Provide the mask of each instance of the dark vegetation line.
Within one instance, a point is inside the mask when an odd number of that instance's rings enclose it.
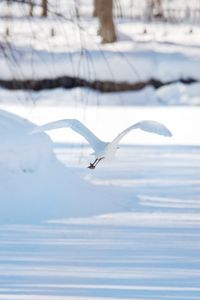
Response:
[[[124,82],[102,81],[94,80],[96,81],[90,81],[74,77],[63,76],[56,78],[52,79],[26,80],[0,80],[0,86],[7,89],[12,90],[25,90],[38,91],[46,89],[52,89],[61,87],[67,89],[78,87],[85,87],[93,89],[102,92],[110,92],[131,91],[135,91],[140,90],[149,85],[155,87],[156,89],[162,86],[172,83],[180,82],[188,84],[193,83],[198,81],[191,78],[167,82],[162,82],[155,79],[151,79],[147,81],[141,82],[132,83]]]

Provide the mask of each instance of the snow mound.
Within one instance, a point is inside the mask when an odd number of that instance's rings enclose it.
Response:
[[[29,135],[30,131],[34,128],[34,125],[26,120],[25,120],[10,113],[0,110],[0,141],[1,145],[0,152],[0,167],[8,170],[13,171],[33,172],[40,168],[45,166],[53,157],[53,149],[51,141],[46,134],[40,135]]]
[[[83,217],[102,214],[103,213],[121,211],[125,201],[118,192],[90,184],[74,173],[73,169],[66,168],[61,162],[59,162],[53,152],[53,145],[49,137],[44,133],[32,135],[30,133],[35,125],[10,113],[4,111],[0,111],[0,140],[1,144],[0,161],[0,223],[35,223],[51,219],[55,219],[77,217]],[[119,203],[123,200],[123,205]]]
[[[167,105],[199,105],[200,103],[200,83],[193,83],[188,85],[180,82],[179,82],[167,85],[160,88],[156,91],[156,94],[160,101],[161,102]]]

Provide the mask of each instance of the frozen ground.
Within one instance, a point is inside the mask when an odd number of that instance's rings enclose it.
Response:
[[[81,213],[74,218],[68,214],[68,218],[52,218],[50,222],[38,223],[34,225],[1,225],[0,246],[0,299],[5,300],[84,300],[88,299],[95,300],[121,299],[148,300],[162,299],[179,300],[187,299],[192,300],[200,299],[199,281],[200,277],[199,269],[200,265],[199,255],[200,203],[200,150],[198,138],[199,118],[199,109],[192,107],[163,108],[159,107],[125,107],[123,111],[121,107],[112,107],[112,126],[110,126],[110,107],[89,107],[78,114],[76,107],[59,108],[7,106],[8,109],[24,116],[37,124],[62,117],[75,116],[86,122],[102,138],[108,139],[134,119],[152,118],[164,121],[174,133],[174,138],[170,141],[145,134],[130,134],[117,154],[116,159],[109,163],[103,163],[93,172],[86,168],[89,161],[88,154],[90,150],[79,137],[66,130],[51,133],[57,158],[68,167],[66,171],[52,166],[46,170],[47,185],[45,197],[38,198],[42,212],[49,211],[49,206],[60,208],[60,197],[64,195],[57,192],[60,187],[63,194],[69,187],[67,183],[70,177],[68,170],[75,172],[71,184],[79,195],[74,205]],[[87,190],[93,186],[93,193],[86,194],[94,200],[98,194],[98,202],[103,202],[103,214],[87,217],[82,214],[89,208],[85,206],[86,199],[83,195],[86,186],[79,182],[82,177],[88,185]],[[108,204],[104,194],[106,190],[112,197],[114,206],[120,208],[117,213],[108,213],[107,208]],[[30,195],[38,184],[36,177],[29,191]],[[182,135],[183,125],[189,119],[190,123]],[[123,117],[119,125],[118,119],[123,113]],[[51,202],[46,198],[47,194],[51,195]],[[31,175],[23,174],[24,179]],[[38,179],[42,181],[43,172]],[[14,197],[10,187],[10,195]],[[57,217],[61,214],[57,211]]]
[[[81,217],[95,215],[100,213],[121,211],[121,207],[120,202],[125,203],[124,199],[122,200],[119,194],[100,187],[96,187],[85,181],[75,174],[74,170],[66,167],[60,162],[56,158],[53,152],[53,144],[46,134],[31,135],[30,133],[35,125],[17,116],[4,111],[0,110],[0,141],[1,145],[0,156],[0,178],[1,182],[0,189],[0,223],[38,223],[52,218],[56,218],[77,216]],[[84,199],[84,206],[81,205]]]
[[[200,162],[200,148],[196,146],[159,146],[123,146],[117,160],[110,166],[100,168],[87,180],[99,185],[109,185],[130,195],[133,208],[132,213],[124,214],[112,214],[94,218],[63,220],[56,222],[37,225],[1,225],[0,246],[0,300],[61,300],[67,299],[74,300],[143,299],[153,300],[160,299],[181,300],[185,299],[192,300],[200,299],[199,283],[200,279],[199,241],[200,223]],[[85,176],[85,169],[81,168],[74,157],[71,147],[61,145],[56,145],[58,156],[67,164],[72,163],[76,166],[79,173]],[[78,154],[81,150],[77,145],[73,151]],[[59,150],[62,146],[62,156]]]

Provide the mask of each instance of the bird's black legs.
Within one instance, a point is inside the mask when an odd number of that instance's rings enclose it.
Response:
[[[91,162],[89,166],[88,167],[88,168],[93,169],[95,168],[95,164],[98,160],[99,159],[94,159],[96,160],[92,163]]]
[[[95,159],[95,160],[92,164],[91,162],[89,166],[88,167],[88,168],[93,169],[97,166],[97,165],[103,158],[103,157],[99,159]]]
[[[98,159],[95,165],[96,168],[97,164],[105,157],[101,157],[103,158]]]

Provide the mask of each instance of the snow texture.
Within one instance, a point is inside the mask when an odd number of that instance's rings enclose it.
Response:
[[[113,199],[113,193],[119,198],[116,192],[108,192],[100,187],[95,187],[85,181],[75,174],[73,170],[67,168],[60,162],[56,158],[53,152],[52,142],[47,135],[43,133],[35,135],[30,134],[35,125],[13,114],[4,111],[0,111],[0,139],[1,143],[0,168],[0,177],[1,181],[0,190],[0,201],[1,205],[0,218],[1,223],[29,223],[43,221],[52,218],[57,218],[70,216],[87,216],[110,211],[121,211],[120,201],[117,205]]]

